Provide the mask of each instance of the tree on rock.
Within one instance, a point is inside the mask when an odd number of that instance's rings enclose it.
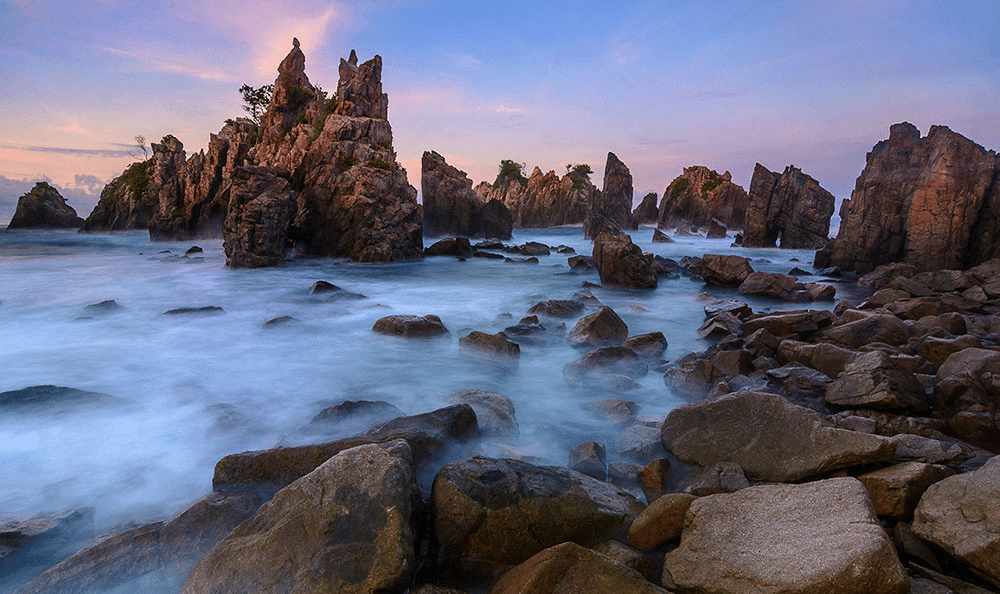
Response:
[[[273,94],[274,85],[270,84],[255,88],[247,84],[243,84],[239,89],[245,103],[243,107],[246,112],[248,112],[252,120],[259,125],[260,118],[265,112]]]

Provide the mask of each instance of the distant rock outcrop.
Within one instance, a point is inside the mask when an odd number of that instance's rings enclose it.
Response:
[[[447,164],[443,156],[433,151],[425,151],[421,161],[421,178],[424,220],[424,229],[428,235],[440,235],[510,239],[512,228],[512,216],[500,201],[494,199],[485,204],[472,188],[472,182],[465,172]]]
[[[73,228],[80,227],[84,221],[59,193],[57,189],[45,182],[37,182],[33,189],[19,198],[16,210],[8,225],[8,229],[23,228]]]
[[[593,239],[601,233],[615,235],[624,230],[637,229],[636,225],[632,218],[631,209],[634,190],[633,189],[632,177],[628,168],[614,153],[609,152],[605,168],[604,185],[602,192],[595,194],[589,205],[588,214],[584,224],[585,237]]]
[[[707,227],[713,219],[717,219],[729,230],[743,229],[748,201],[748,195],[744,189],[731,181],[731,174],[727,172],[720,174],[703,166],[686,167],[682,175],[674,179],[664,192],[660,205],[657,226],[661,228],[669,228],[685,224],[701,227]]]
[[[598,191],[589,178],[588,169],[573,169],[560,179],[553,170],[543,174],[537,166],[527,179],[519,171],[507,170],[501,173],[493,184],[482,182],[476,186],[475,191],[485,201],[496,199],[505,205],[511,214],[514,228],[534,228],[581,224],[586,217],[590,205]]]
[[[81,227],[80,232],[94,232],[117,231],[147,228],[149,219],[156,207],[155,196],[149,189],[153,160],[149,159],[142,162],[133,163],[119,176],[106,185],[97,204]]]
[[[658,196],[654,191],[645,195],[637,208],[631,213],[636,224],[654,224],[657,222],[658,212],[657,200]]]
[[[835,197],[822,188],[817,181],[790,164],[780,175],[757,163],[751,180],[744,233],[744,247],[775,247],[780,240],[780,247],[794,249],[818,249],[828,242],[830,219],[834,211]]]
[[[921,138],[919,130],[909,122],[891,125],[889,139],[879,142],[866,157],[866,165],[858,179],[850,200],[845,200],[841,208],[841,224],[832,251],[832,263],[842,269],[867,272],[880,265],[891,262],[904,262],[924,271],[967,268],[1000,255],[1000,156],[943,126],[932,126],[926,137]]]

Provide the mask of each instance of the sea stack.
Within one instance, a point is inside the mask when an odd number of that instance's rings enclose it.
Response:
[[[19,198],[16,210],[8,225],[8,229],[47,228],[76,228],[81,226],[84,222],[72,207],[68,205],[57,189],[43,181],[36,183],[33,189]]]

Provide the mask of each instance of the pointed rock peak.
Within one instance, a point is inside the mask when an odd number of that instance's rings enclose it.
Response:
[[[293,47],[294,49],[298,49],[300,47],[300,43],[298,39],[294,37],[293,36],[292,44],[293,42]]]
[[[294,76],[304,75],[305,67],[305,58],[304,54],[300,48],[299,42],[297,38],[293,38],[293,47],[280,64],[278,68],[279,74],[290,74]]]
[[[337,94],[339,100],[336,114],[354,117],[369,117],[379,119],[387,119],[388,97],[382,93],[381,77],[382,61],[380,56],[376,55],[371,59],[359,66],[356,53],[353,49],[348,60],[342,58],[339,67],[339,78]]]
[[[353,49],[352,48],[348,61],[352,66],[356,67],[358,63],[358,58],[355,50]]]
[[[890,142],[896,139],[901,140],[905,138],[910,138],[916,140],[920,140],[920,132],[918,128],[909,122],[902,122],[890,126]]]

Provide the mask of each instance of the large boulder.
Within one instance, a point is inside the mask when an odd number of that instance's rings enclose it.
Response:
[[[746,258],[734,255],[704,254],[697,271],[708,285],[739,287],[754,271],[749,262]]]
[[[594,239],[593,256],[602,284],[606,285],[633,288],[655,288],[658,283],[657,276],[649,262],[644,256],[640,248],[632,243],[631,237],[626,233],[620,233],[614,236],[603,231]]]
[[[783,299],[790,297],[798,279],[794,276],[758,271],[749,274],[739,286],[737,292],[742,295],[759,295]]]
[[[714,594],[784,594],[822,592],[828,594],[904,594],[909,591],[909,580],[897,556],[895,548],[873,513],[864,487],[854,478],[835,478],[801,485],[766,485],[748,488],[735,493],[711,495],[695,500],[688,510],[680,546],[665,555],[663,582],[665,587],[684,592],[710,592]]]
[[[644,506],[634,497],[612,485],[568,469],[547,466],[541,467],[517,460],[477,458],[446,464],[434,480],[432,496],[432,515],[438,546],[438,565],[443,575],[459,579],[486,580],[528,559],[545,548],[569,541],[587,546],[612,538],[624,540],[628,527]]]
[[[84,221],[72,207],[68,205],[57,189],[42,181],[37,183],[30,191],[20,197],[14,214],[8,225],[8,229],[27,228],[80,228]]]
[[[261,593],[284,592],[319,593],[323,592],[370,593],[402,590],[408,586],[415,564],[415,522],[420,505],[410,448],[405,441],[399,440],[382,445],[366,445],[346,450],[329,459],[315,470],[282,490],[250,519],[239,526],[202,558],[184,584],[183,593],[226,592]]]
[[[575,592],[593,594],[618,594],[624,592],[639,594],[667,594],[667,591],[647,581],[641,573],[604,555],[571,542],[567,542],[543,550],[504,574],[490,590],[490,594],[551,594]]]
[[[878,350],[859,354],[847,365],[837,379],[827,387],[824,399],[828,404],[842,407],[865,408],[892,411],[908,411],[916,413],[929,413],[929,400],[926,396],[924,387],[914,374],[904,368],[884,352]]]
[[[1000,508],[997,504],[1000,499],[1000,456],[991,458],[984,466],[973,472],[956,475],[940,481],[930,486],[921,498],[914,515],[913,530],[919,537],[940,547],[988,580],[1000,589]]]
[[[996,451],[1000,451],[1000,351],[980,348],[965,348],[947,357],[937,370],[934,389],[935,410],[949,417],[950,430],[966,441]]]
[[[501,239],[510,239],[510,228],[505,232],[497,227],[503,227],[501,209],[506,212],[506,207],[498,201],[491,201],[490,224],[487,226],[486,205],[473,189],[473,183],[466,173],[448,164],[441,155],[433,151],[424,151],[421,161],[421,184],[423,201],[424,229],[428,235],[449,235],[467,237],[487,237]],[[509,211],[506,218],[510,219]]]
[[[996,154],[943,126],[932,126],[926,137],[921,138],[919,130],[909,122],[892,125],[888,139],[878,143],[867,156],[866,165],[849,200],[841,206],[841,225],[833,246],[832,263],[842,269],[868,272],[880,264],[902,261],[921,270],[964,269],[1000,255],[1000,187],[995,182],[1000,163]]]
[[[685,223],[706,228],[715,218],[728,229],[743,229],[748,201],[747,193],[743,188],[731,181],[731,174],[727,172],[720,174],[703,166],[685,167],[682,175],[674,179],[665,190],[659,207],[657,226],[661,228],[671,228]]]
[[[377,320],[373,325],[372,331],[382,334],[414,338],[434,337],[450,333],[437,315],[430,314],[425,316],[407,315],[398,315],[386,316]]]
[[[605,168],[604,186],[602,192],[596,194],[590,203],[587,217],[584,222],[584,233],[586,238],[596,238],[603,232],[614,236],[622,231],[638,228],[631,216],[633,193],[632,177],[628,168],[614,153],[609,152]]]
[[[743,247],[778,247],[793,249],[818,249],[826,245],[828,239],[830,220],[834,211],[835,197],[820,186],[817,181],[791,164],[779,175],[756,163],[750,184]]]
[[[249,268],[278,266],[283,263],[289,240],[288,233],[297,207],[287,170],[274,167],[270,168],[246,166],[238,168],[231,183],[227,215],[223,228],[224,246],[227,266],[235,268]]]
[[[614,310],[606,306],[602,306],[599,310],[580,319],[569,332],[567,339],[572,346],[583,347],[619,346],[628,336],[628,328],[624,321],[620,318]]]
[[[661,437],[664,446],[681,460],[703,466],[721,462],[733,462],[740,465],[748,478],[768,481],[789,482],[819,475],[829,471],[857,465],[892,460],[896,446],[888,438],[836,428],[817,412],[794,404],[779,396],[763,392],[741,391],[716,398],[682,405],[670,412],[661,427]]]

